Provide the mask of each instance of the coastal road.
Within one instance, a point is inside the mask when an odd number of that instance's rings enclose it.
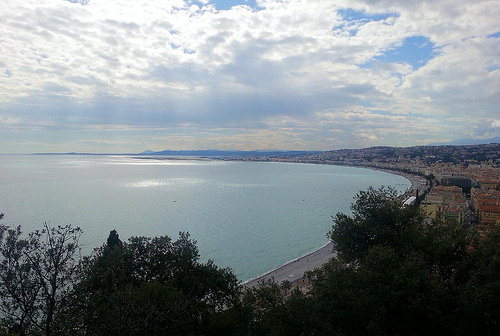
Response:
[[[283,265],[260,276],[243,283],[242,286],[248,288],[257,287],[259,282],[274,279],[275,282],[280,283],[286,280],[293,282],[303,277],[304,273],[307,271],[315,269],[326,263],[331,258],[337,256],[333,251],[333,245],[330,241],[328,244],[317,250],[299,258],[293,260]]]

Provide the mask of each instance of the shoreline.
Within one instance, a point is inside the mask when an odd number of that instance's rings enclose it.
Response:
[[[366,166],[365,168],[374,170],[378,171],[382,171],[391,174],[403,177],[409,181],[411,185],[404,194],[411,192],[414,193],[418,189],[420,196],[426,188],[427,184],[427,180],[420,176],[413,174],[396,170],[385,169],[381,168],[371,167]]]
[[[315,250],[297,258],[289,261],[260,275],[245,281],[240,284],[241,287],[248,288],[258,287],[261,282],[273,281],[279,284],[284,281],[288,281],[292,284],[304,278],[305,273],[320,267],[326,263],[332,258],[338,256],[333,250],[333,243],[330,241]],[[403,177],[409,181],[411,185],[403,194],[414,195],[418,191],[419,196],[427,188],[427,181],[425,178],[412,174],[404,172],[385,169],[372,167],[355,167],[358,168],[364,168],[381,171],[391,174]]]
[[[306,254],[297,258],[291,260],[281,265],[253,278],[244,281],[239,285],[243,288],[248,288],[257,287],[263,281],[273,281],[279,284],[284,281],[288,281],[293,284],[304,278],[304,273],[311,271],[320,267],[337,255],[333,250],[333,243],[330,241],[325,244]],[[420,196],[427,187],[427,180],[421,176],[397,170],[366,166],[343,165],[327,164],[334,166],[346,166],[354,168],[361,168],[379,171],[403,177],[410,182],[410,187],[400,195],[405,195],[405,197],[416,196],[417,191]],[[143,157],[132,157],[135,159],[170,160],[197,160],[193,157],[171,158],[159,158],[148,156]],[[220,158],[205,158],[197,158],[198,160],[209,161],[227,161]],[[285,163],[304,163],[290,161]],[[317,163],[305,163],[308,164],[319,164]],[[236,161],[246,161],[244,160],[233,160]]]
[[[242,288],[247,288],[258,287],[262,281],[273,281],[277,283],[280,283],[284,281],[295,282],[303,278],[305,273],[320,267],[329,261],[329,260],[337,255],[333,250],[333,243],[330,241],[317,249],[295,259],[293,259],[284,264],[264,273],[264,274],[258,276],[241,283]]]

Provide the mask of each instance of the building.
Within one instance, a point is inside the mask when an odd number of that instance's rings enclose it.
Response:
[[[500,224],[500,190],[493,189],[473,188],[471,190],[471,200],[477,216],[479,220],[479,225],[485,228],[489,226],[498,225]]]
[[[446,186],[455,186],[463,188],[467,188],[476,187],[478,183],[469,177],[464,176],[446,175],[445,175],[441,177],[441,182],[440,180],[441,185]]]
[[[433,219],[444,218],[455,220],[459,223],[463,224],[468,207],[466,200],[460,187],[454,186],[435,186],[425,198],[420,205],[426,216]]]

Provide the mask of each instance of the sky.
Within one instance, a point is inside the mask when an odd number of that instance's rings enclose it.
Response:
[[[500,136],[500,7],[497,0],[219,0],[3,0],[0,12],[0,153],[71,152],[107,153],[131,153],[144,151],[206,149],[239,150],[273,149],[292,150],[328,150],[377,146],[414,146],[466,138],[482,139]]]

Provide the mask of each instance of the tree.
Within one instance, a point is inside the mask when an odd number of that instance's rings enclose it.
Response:
[[[373,247],[357,263],[344,263],[339,260],[333,260],[317,271],[313,288],[310,294],[310,300],[314,303],[310,313],[317,319],[315,330],[316,335],[340,334],[345,335],[375,334],[382,335],[403,335],[454,334],[453,322],[457,306],[454,300],[454,292],[449,290],[448,284],[436,275],[419,253],[413,253],[403,257],[395,250],[390,247],[378,245]]]
[[[460,288],[459,297],[461,301],[460,310],[461,316],[465,322],[462,326],[463,334],[476,334],[487,335],[497,333],[500,326],[500,226],[496,226],[485,232],[470,246],[470,251],[467,257],[462,264],[456,276],[456,286]]]
[[[277,336],[282,335],[310,335],[314,327],[310,320],[311,316],[311,300],[303,295],[298,289],[291,289],[291,282],[285,281],[279,284],[271,280],[259,282],[259,286],[247,289],[243,292],[241,313],[244,315],[245,325],[240,327],[240,335],[273,335]]]
[[[441,275],[449,274],[466,255],[468,246],[473,241],[474,231],[465,230],[456,222],[444,219],[440,219],[430,222],[426,220],[418,207],[403,207],[394,190],[383,188],[377,189],[370,188],[366,191],[361,191],[355,198],[355,202],[351,207],[353,212],[351,216],[339,213],[334,217],[334,224],[328,235],[333,242],[334,248],[342,260],[346,262],[353,262],[360,259],[367,254],[373,246],[384,246],[392,248],[403,257],[418,250],[429,264],[438,269]]]
[[[329,234],[340,256],[307,275],[313,280],[311,291],[305,295],[295,292],[287,300],[272,287],[259,289],[252,295],[258,299],[267,293],[275,293],[271,300],[255,300],[250,312],[254,322],[250,324],[255,334],[277,335],[286,334],[309,335],[358,335],[362,334],[385,335],[425,335],[429,334],[458,335],[471,333],[474,329],[492,333],[500,322],[500,270],[498,265],[500,246],[498,235],[490,239],[476,240],[474,232],[448,221],[426,221],[418,209],[414,207],[403,207],[392,189],[369,189],[358,194],[352,207],[352,215],[338,214],[334,217],[334,224]],[[302,308],[302,314],[296,314],[299,304]]]
[[[73,228],[69,225],[54,228],[44,222],[43,229],[31,232],[26,239],[21,238],[22,232],[20,227],[12,229],[4,225],[0,225],[0,292],[1,296],[0,307],[2,311],[2,325],[22,335],[27,335],[30,331],[37,330],[46,335],[51,335],[54,317],[61,305],[67,298],[71,285],[75,279],[78,259],[80,228]]]
[[[13,332],[19,333],[21,336],[26,335],[28,331],[34,328],[41,315],[41,311],[39,304],[41,285],[38,279],[35,269],[28,258],[27,252],[31,250],[31,242],[20,238],[22,233],[20,226],[14,229],[10,229],[4,225],[0,225],[0,296],[1,322],[4,327]]]
[[[372,246],[380,245],[391,246],[402,251],[413,241],[423,223],[423,216],[416,207],[404,207],[401,201],[396,197],[397,193],[394,189],[382,187],[378,190],[371,187],[366,191],[360,191],[355,198],[355,203],[351,206],[352,216],[339,213],[333,218],[334,224],[328,235],[333,242],[334,248],[342,260],[349,262],[359,259],[365,255]]]
[[[86,335],[164,335],[220,334],[227,332],[231,319],[227,318],[228,312],[238,299],[239,292],[237,279],[230,270],[218,268],[213,262],[200,263],[196,242],[190,239],[189,234],[181,233],[175,242],[169,236],[153,237],[131,237],[127,243],[120,242],[116,231],[112,231],[105,245],[83,260],[80,282],[75,286],[74,295],[63,313],[59,315],[58,331],[61,335],[79,332]]]

